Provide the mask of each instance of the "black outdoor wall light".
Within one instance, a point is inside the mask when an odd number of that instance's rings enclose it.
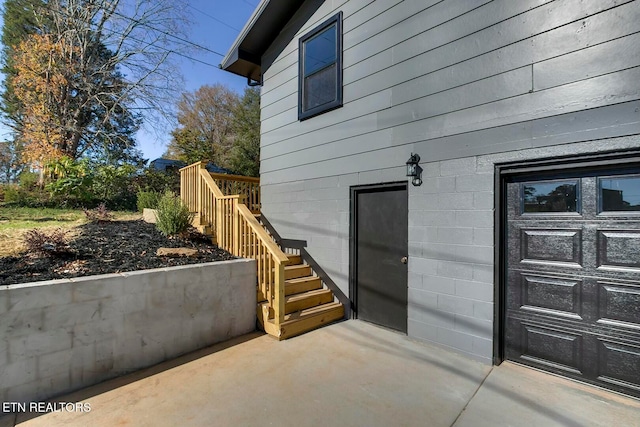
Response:
[[[423,170],[419,165],[420,159],[420,155],[412,153],[410,159],[406,162],[407,168],[407,176],[412,177],[412,181],[411,181],[414,186],[420,186],[422,183],[421,175]]]

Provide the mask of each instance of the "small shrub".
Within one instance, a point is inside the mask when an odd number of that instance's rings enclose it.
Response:
[[[23,238],[24,243],[29,253],[39,255],[55,256],[68,252],[68,242],[66,236],[66,232],[60,229],[56,229],[48,233],[38,229],[33,229],[26,232]]]
[[[15,204],[19,204],[23,198],[23,193],[18,186],[14,185],[7,185],[4,189],[4,202],[9,203]]]
[[[160,198],[157,209],[157,219],[156,226],[158,230],[166,236],[170,236],[185,233],[189,227],[193,218],[193,214],[189,212],[188,207],[182,204],[181,199],[169,190]]]
[[[91,210],[83,209],[84,213],[89,221],[94,222],[102,223],[112,221],[113,217],[112,213],[108,211],[107,207],[106,207],[105,203],[101,203],[95,208]]]
[[[33,189],[38,185],[40,178],[39,174],[34,172],[24,171],[19,175],[18,181],[21,187],[25,190]]]
[[[137,207],[138,211],[142,212],[144,208],[151,209],[157,209],[161,197],[161,193],[154,191],[142,191],[142,190],[137,193]]]

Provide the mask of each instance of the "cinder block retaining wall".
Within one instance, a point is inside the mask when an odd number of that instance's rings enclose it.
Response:
[[[6,286],[0,286],[0,399],[5,402],[21,402],[41,400],[156,364],[183,354],[254,330],[256,311],[255,260],[234,260],[212,263]]]

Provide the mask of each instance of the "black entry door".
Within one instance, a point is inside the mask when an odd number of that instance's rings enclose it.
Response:
[[[640,397],[640,172],[604,170],[557,177],[524,177],[507,183],[507,267],[505,356],[509,359]]]
[[[407,333],[407,265],[406,260],[408,248],[408,210],[407,189],[405,184],[359,189],[353,192],[355,213],[355,249],[355,307],[358,318]]]

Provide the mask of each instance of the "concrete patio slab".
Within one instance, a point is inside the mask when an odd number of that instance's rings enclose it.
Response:
[[[455,427],[536,426],[555,427],[581,427],[640,426],[640,402],[605,390],[511,363],[504,363],[494,369],[456,422]]]
[[[62,397],[59,401],[91,403],[91,412],[59,412],[40,415],[20,414],[16,424],[22,427],[49,426],[106,426],[121,425],[144,426],[263,426],[268,425],[325,426],[329,425],[362,426],[404,425],[408,426],[595,425],[591,421],[609,420],[607,425],[632,426],[640,420],[640,402],[511,364],[493,368],[437,347],[414,341],[403,335],[359,321],[348,321],[329,326],[280,343],[267,335],[252,334],[192,354],[147,370]],[[588,411],[599,412],[592,417]]]

